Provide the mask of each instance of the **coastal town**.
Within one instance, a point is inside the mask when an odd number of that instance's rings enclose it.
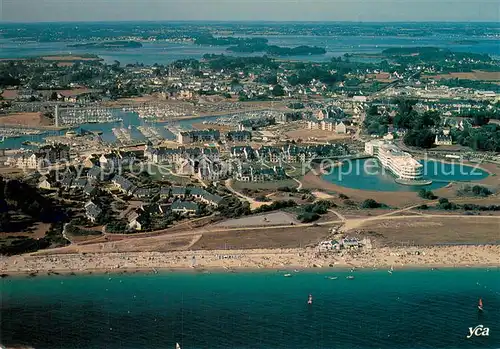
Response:
[[[385,256],[392,247],[402,251],[423,251],[439,244],[479,244],[472,253],[485,257],[481,264],[498,264],[498,255],[482,250],[498,242],[500,170],[500,97],[498,89],[500,63],[487,55],[423,47],[388,49],[377,55],[384,61],[365,63],[348,54],[320,63],[275,59],[272,54],[293,56],[293,52],[268,46],[259,49],[271,51],[271,56],[253,57],[207,54],[200,59],[178,60],[165,65],[107,63],[93,55],[44,56],[27,59],[7,59],[0,61],[0,115],[2,198],[0,253],[24,256],[2,259],[2,271],[31,272],[65,269],[81,270],[81,264],[70,265],[61,254],[102,253],[166,253],[176,259],[187,255],[221,256],[208,251],[237,250],[239,255],[253,256],[240,251],[271,249],[291,251],[302,257],[258,263],[229,262],[230,267],[301,267],[347,265],[386,266],[406,263]],[[258,43],[195,35],[180,41],[214,46],[235,42],[233,52]],[[471,258],[447,260],[421,257],[410,260],[406,264],[475,264]],[[95,44],[140,49],[132,36],[123,41]],[[29,258],[52,258],[66,264],[32,265]],[[183,261],[154,264],[154,268],[187,267]],[[312,55],[325,54],[320,49],[301,47]],[[88,269],[115,269],[105,263]],[[227,266],[225,260],[212,266]],[[138,262],[137,269],[148,267]],[[331,258],[337,262],[319,262]],[[200,262],[196,266],[211,267]]]
[[[276,1],[96,0],[90,1],[6,0],[0,7],[0,349],[203,349],[322,349],[500,348],[500,67],[498,1]]]

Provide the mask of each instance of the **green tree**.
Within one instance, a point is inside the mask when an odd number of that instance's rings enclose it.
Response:
[[[284,96],[285,94],[284,88],[281,85],[277,84],[273,86],[272,95],[276,97]]]

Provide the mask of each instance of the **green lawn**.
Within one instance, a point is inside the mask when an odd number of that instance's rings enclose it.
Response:
[[[297,188],[298,184],[291,179],[286,179],[284,180],[264,182],[242,182],[234,181],[232,186],[235,190],[240,191],[244,188],[252,189],[275,190],[280,187],[284,187]]]

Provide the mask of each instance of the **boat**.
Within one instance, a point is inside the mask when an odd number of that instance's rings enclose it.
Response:
[[[292,275],[288,273],[283,275],[285,276],[283,277],[291,277]]]
[[[350,275],[345,278],[351,280],[354,279],[354,276]]]
[[[325,279],[333,280],[337,280],[339,278],[335,276],[326,276]]]
[[[25,145],[30,145],[33,144],[29,141],[24,141],[20,144]]]
[[[1,141],[0,139],[0,143],[3,143],[5,140],[5,136],[2,136]]]
[[[180,345],[178,344],[180,343],[176,343],[175,349],[181,349]]]
[[[479,311],[484,311],[483,307],[483,303],[481,298],[480,298],[478,303],[478,307]]]
[[[311,305],[313,303],[313,299],[311,294],[310,293],[308,299],[307,304]]]
[[[393,266],[392,265],[390,270],[388,270],[389,275],[390,274],[392,274],[394,269],[393,270]]]

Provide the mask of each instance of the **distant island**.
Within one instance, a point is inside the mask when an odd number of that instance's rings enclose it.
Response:
[[[273,45],[269,45],[266,38],[229,37],[215,37],[211,35],[203,35],[195,38],[194,43],[198,45],[227,46],[232,45],[226,49],[230,52],[249,53],[262,52],[276,56],[293,56],[316,55],[321,55],[326,53],[325,49],[320,47],[300,46],[292,48]]]
[[[240,44],[236,46],[227,47],[227,51],[234,52],[242,52],[249,53],[260,52],[264,52],[270,55],[279,56],[291,56],[314,55],[322,55],[326,53],[325,49],[320,47],[300,46],[292,48],[288,47],[282,47],[274,45],[262,44]]]
[[[103,42],[87,43],[71,44],[66,47],[75,48],[139,48],[143,47],[142,43],[135,41],[107,41]]]

